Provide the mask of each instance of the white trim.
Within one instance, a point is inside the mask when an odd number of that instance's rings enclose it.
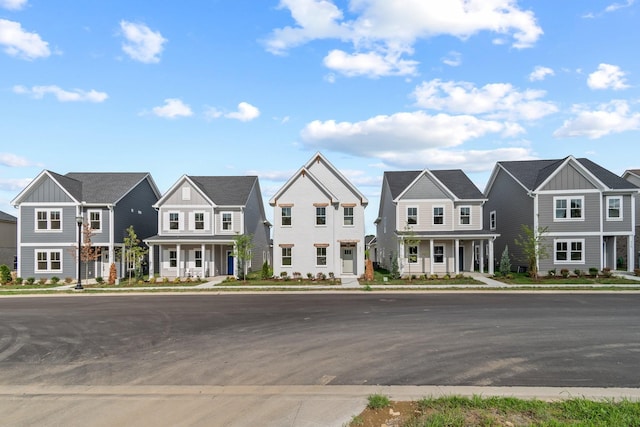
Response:
[[[34,233],[62,233],[64,230],[64,217],[63,212],[65,211],[61,208],[46,208],[44,209],[34,209]],[[46,212],[47,214],[46,223],[47,221],[47,228],[43,229],[38,228],[38,212]],[[60,228],[56,229],[51,229],[51,212],[59,212],[59,216]]]
[[[630,232],[605,232],[605,233],[597,231],[586,232],[584,231],[568,232],[561,231],[557,232],[548,232],[544,234],[549,237],[566,236],[587,236],[592,237],[594,236],[613,235],[616,233],[625,233],[621,235],[628,235]]]
[[[64,242],[46,243],[40,242],[42,243],[23,243],[22,242],[21,247],[25,248],[28,247],[46,247],[59,248],[76,247],[77,243],[77,241],[75,242]],[[77,239],[77,232],[76,234],[76,241]]]
[[[433,264],[446,264],[447,261],[446,256],[446,244],[435,244],[434,242],[433,246],[433,250],[431,253],[431,257],[433,261]],[[435,259],[436,254],[435,252],[435,248],[438,247],[442,247],[442,261],[438,263]]]
[[[470,205],[460,205],[462,206],[458,206],[458,210],[459,224],[457,225],[466,226],[471,226],[472,224],[472,206]],[[469,222],[467,223],[462,223],[462,217],[463,219],[462,213],[462,209],[464,209],[465,208],[469,210],[469,212],[468,216]]]
[[[27,202],[23,203],[20,203],[20,206],[27,207],[31,207],[35,206],[36,207],[61,207],[61,206],[65,207],[72,206],[78,206],[78,203],[70,202]]]
[[[553,222],[576,222],[585,221],[585,196],[567,196],[563,197],[559,196],[554,196],[552,210],[553,208]],[[571,202],[574,200],[580,200],[580,217],[571,217]],[[566,217],[557,217],[557,201],[559,201],[563,199],[566,203],[565,209]]]
[[[101,209],[90,209],[86,211],[87,213],[87,220],[89,225],[91,229],[91,233],[98,234],[102,233],[103,229],[102,225],[103,221],[103,214]],[[92,222],[91,218],[91,214],[93,213],[98,213],[99,215],[99,219],[98,221],[100,225],[100,228],[96,229],[90,226]]]
[[[63,273],[63,261],[64,261],[62,249],[39,249],[35,248],[34,251],[34,273],[38,274],[47,273]],[[39,262],[38,257],[38,253],[47,253],[47,269],[42,270],[37,267]],[[60,269],[51,269],[51,253],[59,253],[59,257]]]
[[[179,204],[171,205],[165,204],[158,208],[159,209],[210,209],[213,207],[210,205],[195,205]]]
[[[231,232],[234,230],[233,225],[234,221],[233,220],[233,211],[221,211],[219,215],[220,215],[220,221],[221,219],[220,226],[220,231],[223,232]],[[228,223],[230,224],[229,228],[225,229],[224,226],[225,222],[224,219],[224,215],[229,213],[231,221]]]
[[[565,194],[574,194],[597,193],[602,193],[603,191],[599,189],[567,189],[565,190],[551,190],[535,191],[535,193],[542,195]]]
[[[419,210],[418,206],[411,205],[407,205],[405,206],[406,218],[406,223],[408,226],[412,225],[416,225],[416,227],[419,223]],[[409,209],[415,209],[415,223],[409,223]]]
[[[605,210],[606,212],[605,217],[607,221],[624,221],[624,215],[623,211],[624,203],[623,196],[605,196]],[[612,200],[619,200],[619,217],[610,217],[609,214],[610,209],[609,208],[609,202]]]
[[[436,205],[432,205],[432,217],[431,226],[441,227],[447,225],[446,221],[445,206]],[[435,217],[436,219],[435,211],[438,207],[442,209],[442,223],[439,224],[435,223]]]
[[[489,223],[489,229],[492,230],[496,230],[497,226],[497,211],[495,210],[491,211],[490,210]],[[492,224],[493,222],[493,226]]]
[[[553,239],[553,256],[554,264],[585,264],[585,245],[585,239]],[[566,253],[567,259],[565,260],[557,260],[557,243],[566,243],[567,245]],[[573,251],[571,247],[571,243],[580,243],[581,247],[580,252],[581,256],[581,260],[571,260],[571,254],[579,251]]]

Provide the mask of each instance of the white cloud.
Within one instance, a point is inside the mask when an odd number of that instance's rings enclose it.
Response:
[[[20,23],[3,19],[0,19],[0,45],[4,46],[4,50],[7,54],[29,60],[44,57],[48,57],[51,53],[47,42],[43,41],[37,33],[24,31]]]
[[[567,120],[563,123],[562,127],[556,130],[553,135],[555,137],[586,137],[590,139],[597,139],[612,133],[619,133],[627,131],[640,130],[640,113],[631,112],[628,103],[623,100],[614,100],[606,104],[601,105],[595,110],[589,110],[585,105],[576,105],[573,109],[576,115],[573,119]]]
[[[635,0],[627,0],[626,2],[622,3],[613,3],[609,5],[605,8],[605,12],[612,12],[625,8],[632,6],[635,2]]]
[[[0,0],[0,8],[2,8],[10,10],[19,10],[26,6],[27,2],[27,0]]]
[[[466,39],[479,32],[488,31],[506,37],[512,37],[512,46],[519,49],[533,46],[542,33],[532,12],[519,9],[513,0],[450,0],[436,4],[422,0],[391,1],[387,0],[350,0],[349,13],[354,19],[346,19],[343,11],[330,0],[281,0],[279,7],[290,12],[295,24],[274,30],[265,42],[267,50],[276,54],[282,54],[291,48],[317,39],[335,39],[353,44],[354,53],[335,53],[330,57],[325,58],[325,65],[337,65],[336,69],[352,75],[389,75],[389,68],[397,70],[393,74],[414,74],[416,62],[400,58],[413,53],[413,44],[418,40],[443,35]],[[369,65],[369,71],[364,70]]]
[[[509,124],[496,121],[483,120],[467,115],[452,116],[445,114],[430,115],[421,111],[415,112],[402,112],[391,115],[382,115],[358,122],[337,122],[333,120],[323,121],[318,120],[308,123],[301,132],[302,144],[311,149],[344,152],[367,157],[387,157],[395,152],[414,153],[433,148],[450,148],[489,134],[501,134],[506,131],[513,132]]]
[[[11,153],[0,153],[0,165],[4,166],[13,167],[24,167],[31,166],[32,162],[24,158]]]
[[[328,68],[336,71],[350,77],[357,76],[364,76],[375,77],[395,75],[415,75],[418,62],[409,60],[400,59],[399,55],[393,54],[383,55],[377,52],[359,53],[350,54],[338,49],[330,51],[324,59],[324,65]]]
[[[54,85],[49,85],[47,86],[34,86],[31,88],[27,88],[23,86],[14,86],[13,91],[18,94],[23,94],[30,95],[34,98],[41,99],[47,94],[51,94],[56,97],[59,102],[90,102],[99,103],[105,101],[109,96],[104,92],[99,92],[95,90],[85,91],[78,89],[73,89],[71,92]]]
[[[133,59],[145,63],[156,63],[160,61],[160,55],[163,50],[163,45],[168,40],[164,38],[159,31],[152,31],[147,25],[140,23],[134,23],[122,20],[120,23],[120,27],[126,40],[122,46],[123,51]]]
[[[531,90],[519,91],[510,84],[504,83],[498,83],[488,84],[480,88],[475,87],[472,83],[466,82],[441,81],[439,78],[418,85],[412,95],[416,98],[416,105],[429,109],[454,113],[485,115],[489,118],[499,118],[535,120],[556,112],[557,108],[553,103],[541,100],[547,93],[541,90]]]
[[[592,89],[608,89],[621,90],[630,87],[626,84],[625,77],[625,72],[621,71],[618,66],[601,63],[598,68],[598,70],[590,74],[587,81],[588,86]]]
[[[236,119],[242,121],[250,121],[260,116],[260,112],[258,108],[246,102],[242,102],[238,104],[238,111],[225,114],[224,113],[224,117],[232,119]]]
[[[189,105],[184,104],[180,99],[173,98],[169,98],[164,100],[165,105],[154,107],[152,110],[155,115],[159,117],[173,119],[179,117],[188,117],[194,114],[193,113]]]
[[[540,66],[536,66],[532,72],[530,73],[529,78],[530,81],[539,81],[543,80],[548,76],[552,76],[555,74],[553,69],[546,67]]]
[[[32,178],[10,178],[8,179],[0,179],[0,191],[18,192],[25,188],[32,180]]]
[[[455,51],[450,51],[447,56],[442,59],[442,62],[447,65],[454,67],[460,66],[462,63],[462,57],[460,53]]]

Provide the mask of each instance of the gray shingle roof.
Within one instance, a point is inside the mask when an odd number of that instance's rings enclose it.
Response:
[[[497,162],[501,165],[528,189],[533,190],[543,183],[551,174],[555,172],[558,168],[566,159],[539,160],[517,161],[507,161]],[[605,185],[613,189],[630,189],[637,188],[635,185],[586,158],[578,158],[577,161]]]
[[[216,205],[223,206],[241,206],[246,205],[252,189],[258,180],[258,176],[188,176]]]
[[[137,184],[150,174],[144,172],[116,173],[77,173],[69,173],[64,176],[53,174],[61,185],[65,187],[77,200],[89,203],[115,203],[132,189]]]
[[[0,221],[7,222],[17,222],[17,218],[9,214],[2,211],[0,211]]]
[[[460,199],[485,199],[482,193],[477,187],[462,170],[457,169],[455,170],[430,170],[430,172],[454,194]],[[388,182],[391,193],[393,199],[395,199],[424,171],[388,171],[383,173],[387,182]]]

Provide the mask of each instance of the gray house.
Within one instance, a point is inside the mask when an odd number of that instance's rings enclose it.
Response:
[[[7,265],[12,271],[14,268],[14,262],[17,252],[17,218],[0,210],[0,265]]]
[[[496,232],[483,229],[484,205],[487,200],[462,170],[425,170],[384,172],[378,217],[375,222],[377,227],[376,244],[373,259],[386,269],[391,269],[393,258],[397,260],[401,275],[457,274],[463,271],[484,270],[487,259],[493,259],[493,241],[498,236]],[[493,274],[493,263],[488,263],[488,272]]]
[[[640,189],[635,185],[587,159],[570,156],[563,159],[497,162],[484,192],[488,200],[485,206],[487,213],[484,226],[501,234],[496,241],[496,249],[498,254],[508,245],[513,265],[526,265],[521,250],[513,241],[522,233],[521,225],[525,224],[535,231],[547,228],[543,238],[549,256],[538,261],[538,270],[542,273],[553,269],[584,270],[591,268],[616,268],[616,240],[623,238],[632,242],[628,248],[628,270],[633,271],[633,240],[636,208],[634,200]]]
[[[149,246],[150,273],[169,278],[184,277],[204,277],[220,275],[239,275],[238,263],[234,253],[235,237],[240,234],[251,235],[253,247],[248,265],[248,271],[260,270],[264,261],[271,263],[270,250],[270,224],[266,219],[259,182],[257,176],[191,176],[183,175],[155,204],[159,217],[156,234],[146,239],[145,243]]]
[[[11,203],[18,208],[18,277],[49,278],[56,276],[60,278],[77,277],[77,247],[79,237],[83,239],[78,220],[90,224],[92,246],[101,250],[98,259],[81,269],[83,277],[92,278],[99,277],[108,278],[111,262],[116,264],[118,277],[123,276],[124,266],[116,255],[123,242],[128,227],[133,226],[139,238],[145,238],[156,232],[157,212],[151,207],[161,195],[149,173],[69,173],[64,176],[44,169]]]
[[[635,196],[635,210],[636,214],[635,233],[634,246],[636,253],[635,263],[636,268],[640,268],[640,220],[637,215],[637,212],[640,212],[640,196]],[[623,173],[622,177],[636,186],[640,187],[640,169],[630,169]],[[624,244],[622,246],[625,252],[628,252]]]

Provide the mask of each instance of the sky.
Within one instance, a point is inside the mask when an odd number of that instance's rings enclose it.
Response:
[[[10,201],[45,168],[60,174],[71,172],[150,172],[161,193],[167,190],[183,175],[258,175],[269,219],[274,216],[267,200],[319,150],[370,200],[366,212],[367,233],[374,233],[383,173],[391,170],[462,169],[482,191],[497,161],[586,157],[617,174],[640,166],[640,54],[640,3],[633,0],[444,0],[207,0],[137,2],[118,0],[0,0],[0,210],[18,215]]]

